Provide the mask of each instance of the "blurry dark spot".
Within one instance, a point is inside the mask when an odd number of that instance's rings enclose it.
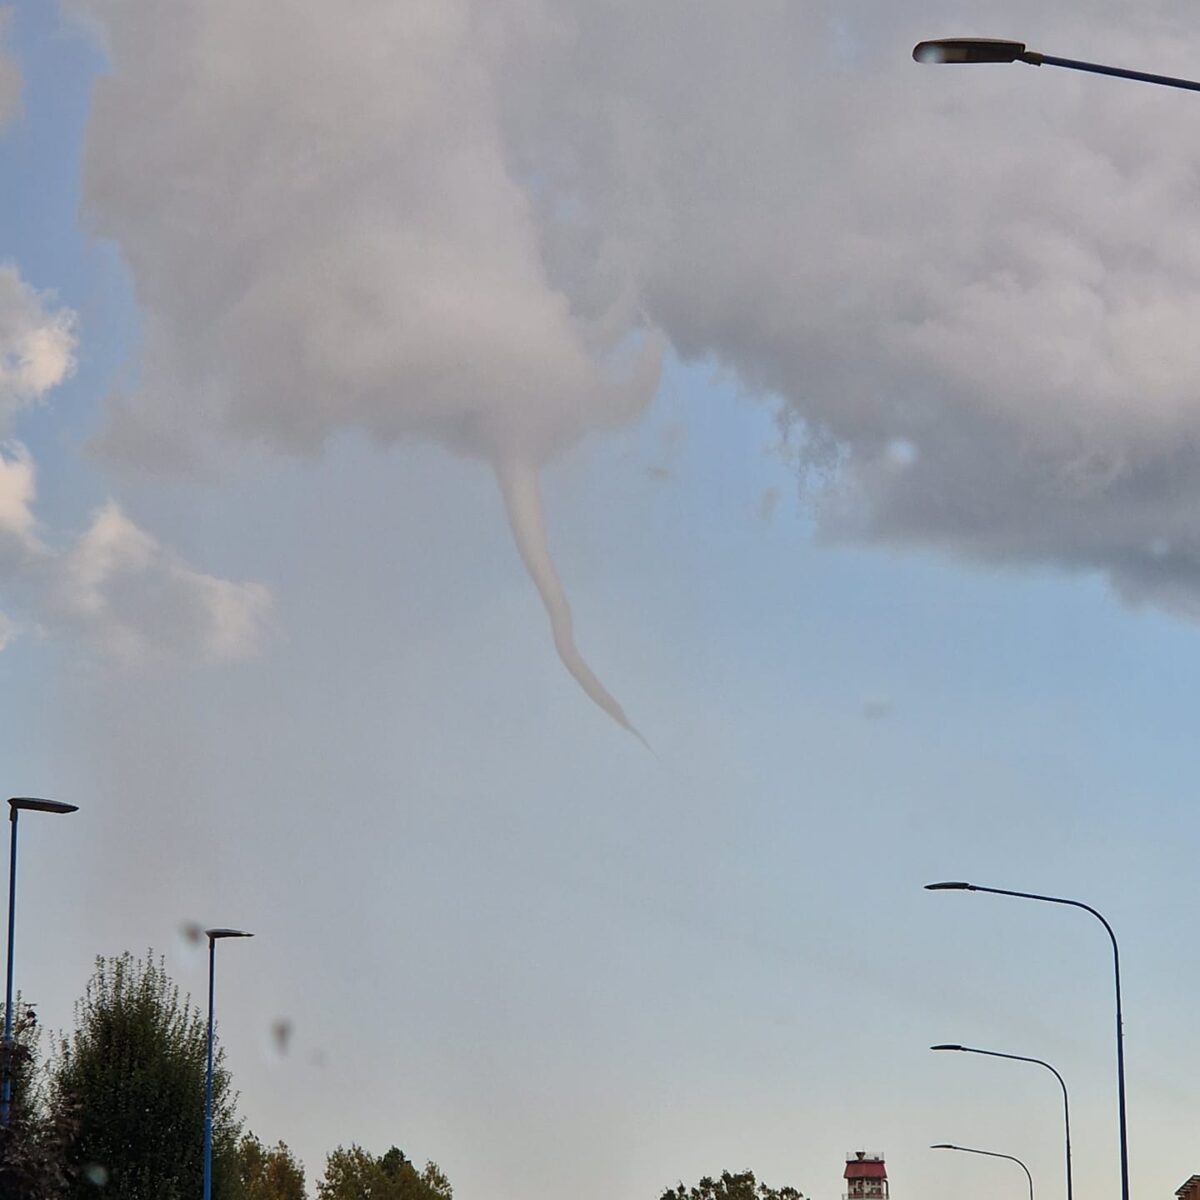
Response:
[[[293,1031],[293,1025],[290,1019],[281,1017],[274,1020],[271,1026],[272,1043],[276,1052],[283,1057],[288,1051]]]
[[[860,710],[863,717],[869,720],[881,720],[891,714],[893,705],[890,697],[883,693],[870,693],[863,697]]]
[[[659,442],[664,451],[669,454],[676,450],[682,443],[686,434],[686,426],[684,422],[672,422],[661,429],[659,433]]]
[[[779,488],[769,487],[762,494],[758,508],[758,516],[761,521],[768,522],[772,519],[780,498]]]

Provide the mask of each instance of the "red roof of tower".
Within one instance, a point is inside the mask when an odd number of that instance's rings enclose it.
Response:
[[[847,1161],[844,1174],[844,1178],[848,1180],[859,1179],[887,1179],[886,1167],[882,1157],[874,1156],[868,1158],[860,1152],[854,1158]]]

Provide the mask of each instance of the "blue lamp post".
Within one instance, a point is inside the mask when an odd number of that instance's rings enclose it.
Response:
[[[1034,1200],[1034,1189],[1032,1177],[1025,1163],[1014,1156],[991,1151],[943,1143],[933,1145],[929,1148],[950,1150],[1000,1158],[1017,1163],[1023,1170],[1027,1178],[1029,1190],[1029,1200]]]
[[[218,939],[252,937],[250,932],[227,928],[214,928],[204,931],[209,940],[209,976],[208,999],[207,1054],[205,1093],[203,1155],[203,1200],[211,1200],[212,1166],[212,1082],[213,1078],[215,945]]]
[[[12,1082],[11,1070],[14,1045],[12,1033],[14,938],[18,819],[21,810],[63,814],[77,811],[77,806],[50,800],[27,797],[9,798],[11,827],[6,980],[3,1038],[0,1054],[3,1060],[0,1073],[0,1129],[8,1126],[10,1114]]]
[[[1119,947],[1114,931],[1104,916],[1090,905],[1071,899],[982,886],[960,881],[925,884],[926,891],[965,891],[1028,899],[1081,909],[1096,918],[1103,926],[1110,940],[1113,956],[1115,998],[1118,1125],[1122,1200],[1130,1200],[1123,1036],[1123,1023]]]
[[[1066,1200],[1073,1200],[1073,1191],[1069,1107],[1068,1091],[1062,1075],[1048,1062],[1037,1058],[966,1046],[959,1044],[940,1044],[929,1047],[935,1051],[952,1051],[983,1055],[1040,1065],[1054,1074],[1061,1088],[1063,1100],[1065,1131],[1066,1165]]]

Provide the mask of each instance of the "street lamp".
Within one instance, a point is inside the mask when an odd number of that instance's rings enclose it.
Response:
[[[3,1061],[0,1074],[0,1128],[6,1128],[9,1122],[12,1084],[11,1071],[14,1043],[12,1034],[13,984],[13,970],[18,819],[21,810],[63,814],[77,811],[77,806],[56,801],[29,797],[15,797],[9,799],[11,829],[8,913],[6,988],[3,1035],[0,1051]]]
[[[922,41],[915,46],[912,53],[914,60],[920,63],[952,63],[959,64],[1023,62],[1034,66],[1049,65],[1195,91],[1200,91],[1200,82],[1141,72],[1083,61],[1058,57],[1027,50],[1024,43],[997,39],[973,38],[954,38]]]
[[[1104,927],[1110,940],[1113,952],[1116,1018],[1117,1083],[1122,1200],[1129,1200],[1129,1188],[1122,1011],[1119,950],[1114,931],[1102,914],[1092,907],[1076,900],[988,887],[958,881],[933,883],[925,886],[927,890],[935,891],[948,890],[979,892],[1027,899],[1079,908],[1093,915]]]
[[[212,1103],[214,1008],[215,947],[217,939],[253,937],[251,932],[228,928],[215,928],[204,931],[209,940],[209,976],[208,999],[207,1052],[203,1143],[203,1200],[211,1200],[212,1150]]]
[[[1034,1200],[1034,1191],[1032,1177],[1025,1163],[1013,1156],[990,1151],[942,1143],[944,1144],[933,1144],[930,1148],[958,1151],[1006,1159],[1017,1163],[1025,1173],[1028,1181],[1029,1191],[1029,1200]]]
[[[1066,1192],[1067,1200],[1073,1200],[1069,1106],[1067,1088],[1061,1075],[1050,1063],[1036,1058],[999,1052],[956,1044],[940,1044],[929,1047],[935,1051],[955,1051],[1003,1058],[1041,1065],[1053,1073],[1062,1089],[1064,1111],[1066,1158]]]

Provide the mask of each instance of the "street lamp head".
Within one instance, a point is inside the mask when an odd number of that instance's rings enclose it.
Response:
[[[63,814],[74,812],[78,810],[78,806],[51,800],[32,797],[11,797],[8,802],[12,814],[19,810],[24,810]]]
[[[953,1144],[942,1143],[940,1144],[933,1144],[929,1148],[938,1149],[957,1150],[961,1148]]]
[[[925,885],[925,890],[931,890],[935,891],[942,890],[976,890],[976,885],[967,882],[953,881],[947,882],[937,882]]]
[[[1006,63],[1022,60],[1026,50],[1025,43],[998,39],[954,38],[921,41],[915,46],[912,53],[914,60],[920,63]]]
[[[931,1050],[936,1051],[962,1051],[966,1048],[959,1044],[938,1044],[930,1047]]]
[[[214,928],[205,930],[206,936],[212,941],[223,938],[253,937],[254,933],[230,928]]]

